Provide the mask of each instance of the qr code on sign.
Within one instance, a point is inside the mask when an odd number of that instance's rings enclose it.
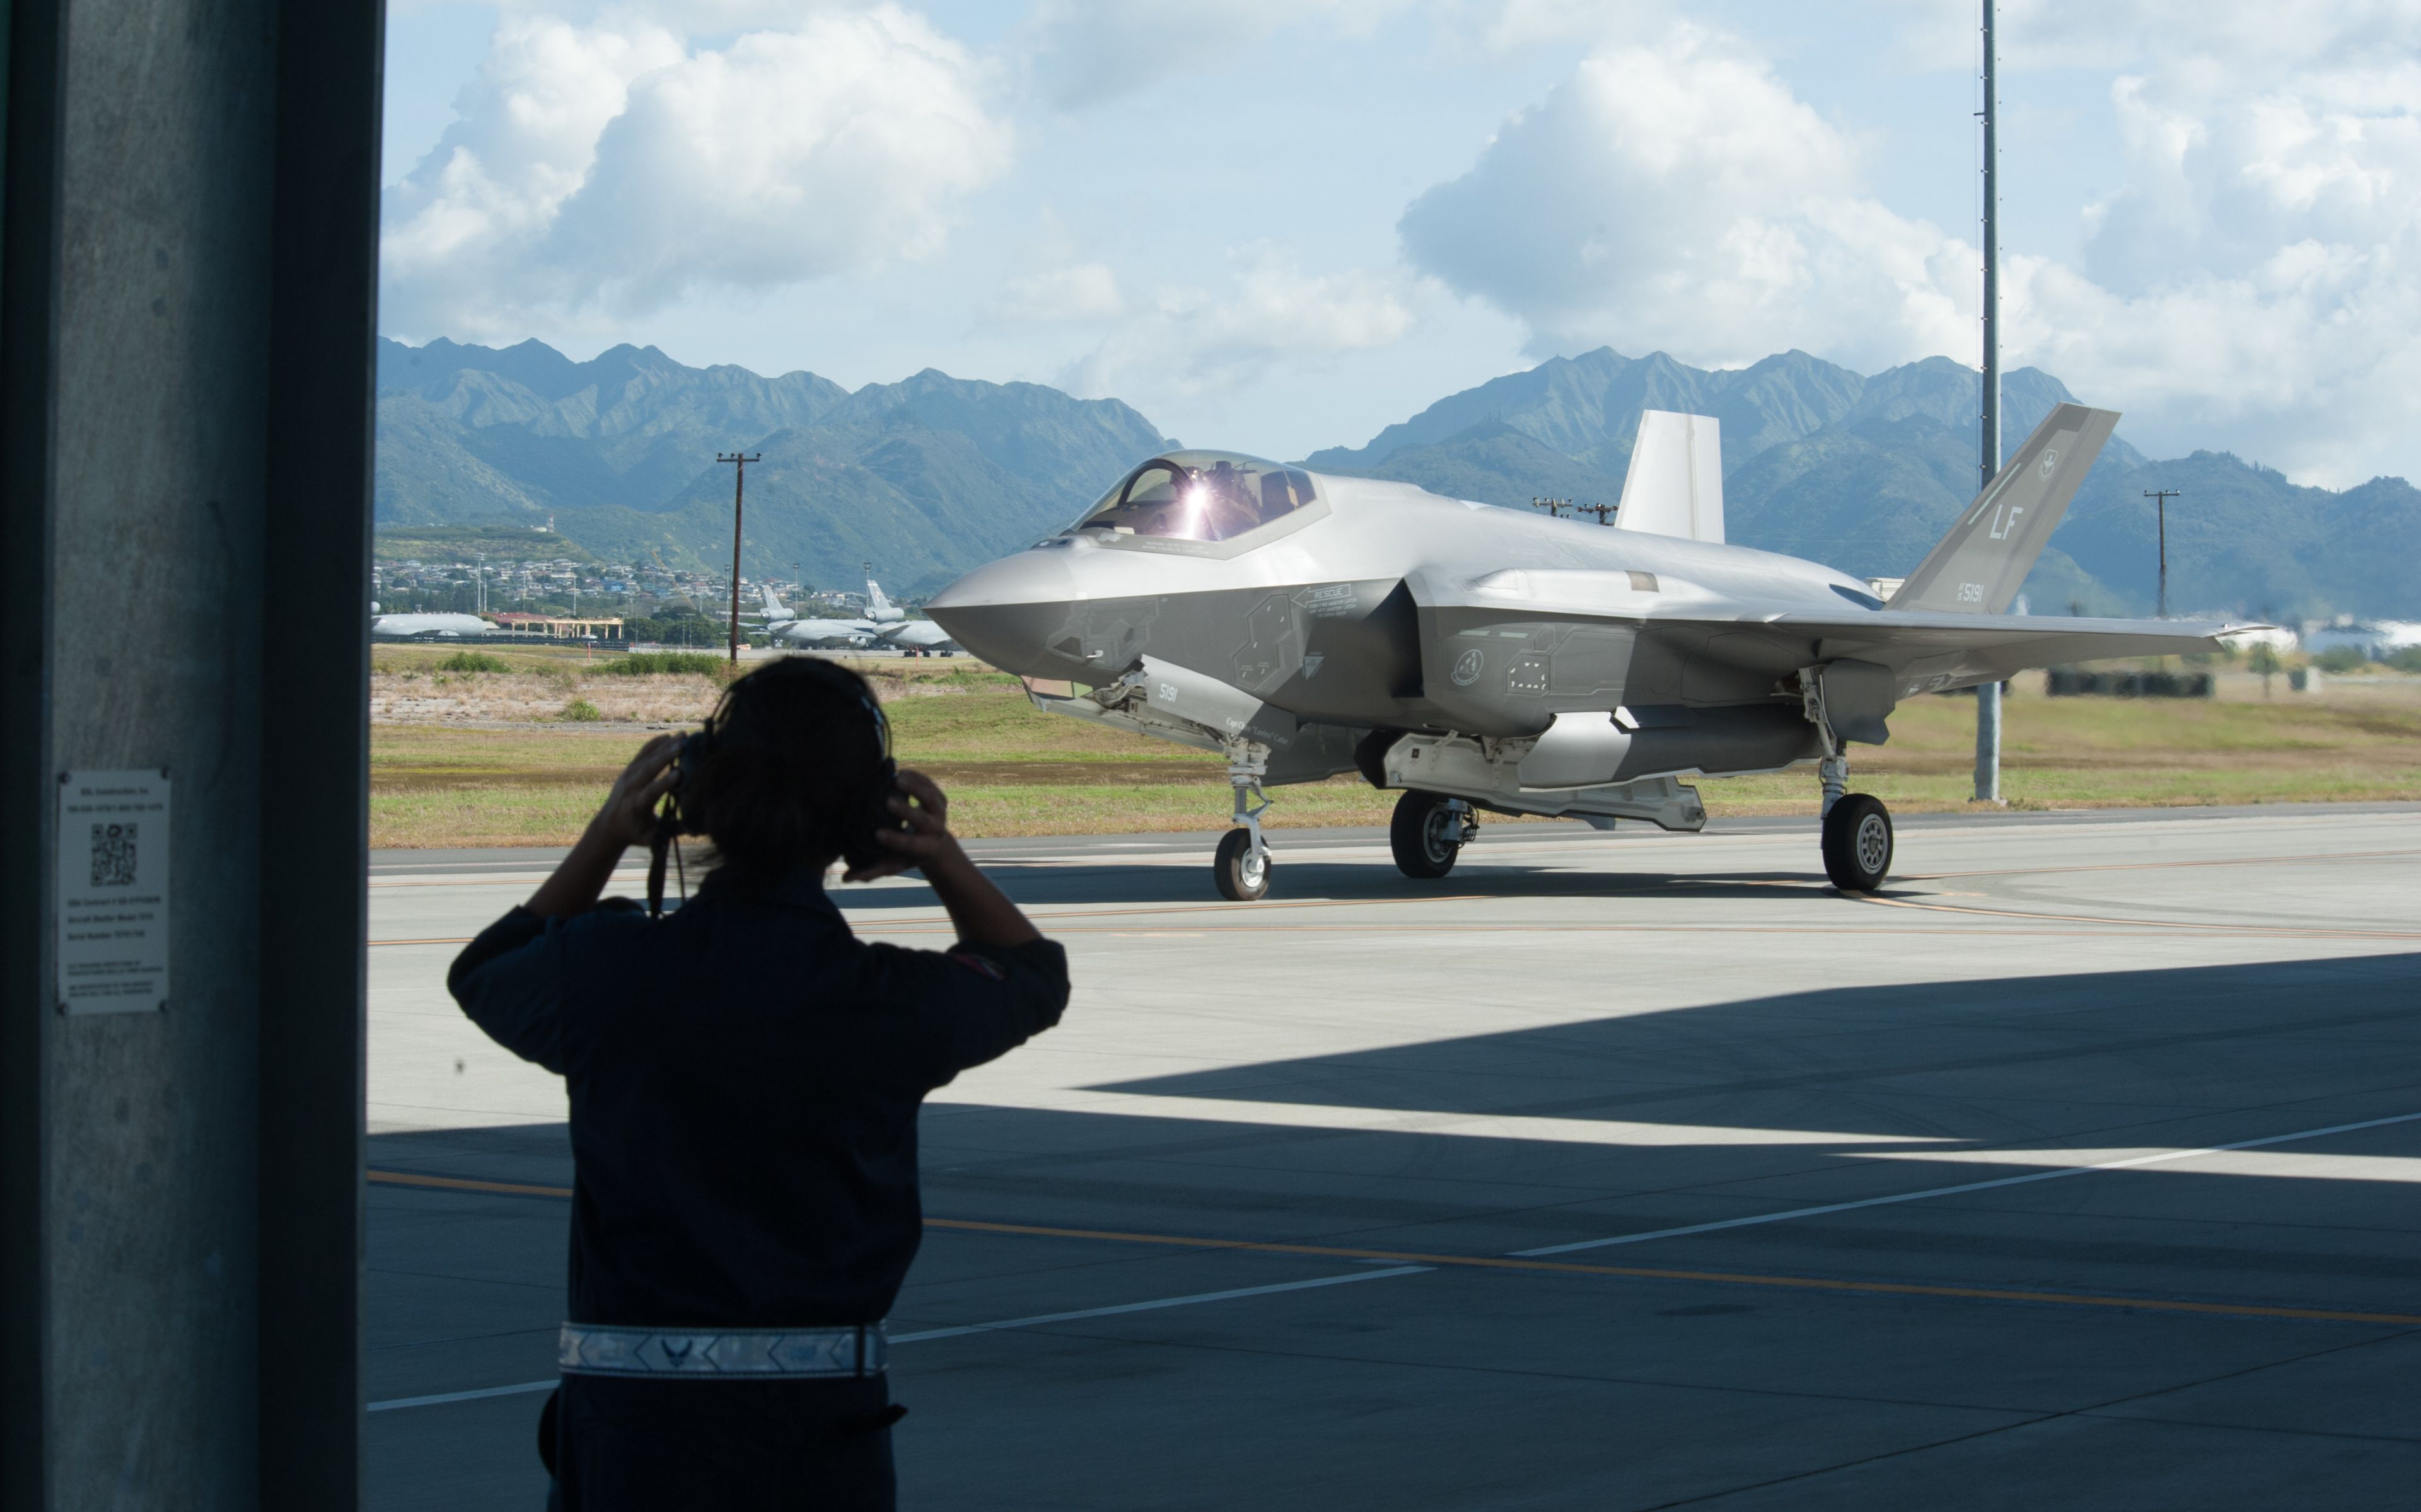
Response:
[[[90,884],[96,886],[131,886],[136,880],[138,825],[133,822],[95,823],[91,828]]]

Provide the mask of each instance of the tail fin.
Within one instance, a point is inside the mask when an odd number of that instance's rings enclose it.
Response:
[[[1889,609],[2004,615],[2117,423],[2118,413],[2065,402],[2057,405],[1888,601]]]
[[[893,607],[877,583],[869,576],[867,583],[868,607],[877,611]]]
[[[770,623],[791,619],[795,617],[789,610],[783,605],[770,585],[760,585],[760,591],[765,616]]]
[[[1719,422],[1713,417],[1648,410],[1642,413],[1615,523],[1623,528],[1718,543],[1725,540]]]

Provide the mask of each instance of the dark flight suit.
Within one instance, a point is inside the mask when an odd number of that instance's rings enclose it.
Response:
[[[575,1162],[567,1318],[588,1327],[823,1329],[883,1320],[921,1240],[915,1119],[925,1094],[1057,1022],[1069,991],[1064,952],[1053,942],[923,951],[858,942],[808,867],[754,894],[711,876],[687,904],[657,922],[624,902],[551,922],[516,908],[464,948],[447,983],[465,1012],[502,1046],[567,1078]],[[567,1373],[554,1404],[557,1490],[563,1508],[890,1507],[893,1504],[889,1396],[882,1376],[756,1380],[721,1377],[661,1380]]]

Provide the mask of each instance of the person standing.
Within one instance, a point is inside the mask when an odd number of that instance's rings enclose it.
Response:
[[[632,1507],[892,1507],[895,1486],[883,1321],[921,1239],[915,1121],[925,1094],[1056,1023],[1070,992],[1065,958],[968,859],[948,828],[946,797],[929,777],[892,770],[884,717],[862,678],[833,662],[791,657],[734,681],[700,735],[652,739],[630,764],[571,852],[535,895],[471,942],[447,981],[464,1012],[502,1046],[567,1078],[575,1170],[562,1380],[541,1421],[541,1448],[555,1480],[550,1505],[579,1512]],[[858,941],[823,888],[827,869],[845,854],[852,881],[919,870],[956,926],[957,943],[937,953]],[[627,848],[655,838],[667,794],[682,828],[711,841],[711,870],[695,896],[664,917],[601,895]]]

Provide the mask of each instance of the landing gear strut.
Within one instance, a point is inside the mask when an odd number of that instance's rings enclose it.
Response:
[[[1214,858],[1214,881],[1221,896],[1233,901],[1256,901],[1267,894],[1273,857],[1258,821],[1271,804],[1259,784],[1267,770],[1268,747],[1257,742],[1234,741],[1227,747],[1228,773],[1234,796],[1233,821],[1239,826],[1223,835]]]
[[[1399,799],[1389,825],[1392,853],[1400,871],[1409,878],[1431,880],[1446,877],[1454,865],[1461,847],[1477,837],[1476,813],[1468,802],[1435,793],[1409,789]]]
[[[1879,888],[1888,874],[1894,851],[1893,826],[1885,804],[1870,794],[1846,792],[1849,760],[1824,709],[1820,669],[1809,668],[1800,674],[1807,716],[1819,731],[1824,753],[1818,766],[1822,793],[1820,848],[1826,874],[1836,889],[1845,892],[1872,892]]]

